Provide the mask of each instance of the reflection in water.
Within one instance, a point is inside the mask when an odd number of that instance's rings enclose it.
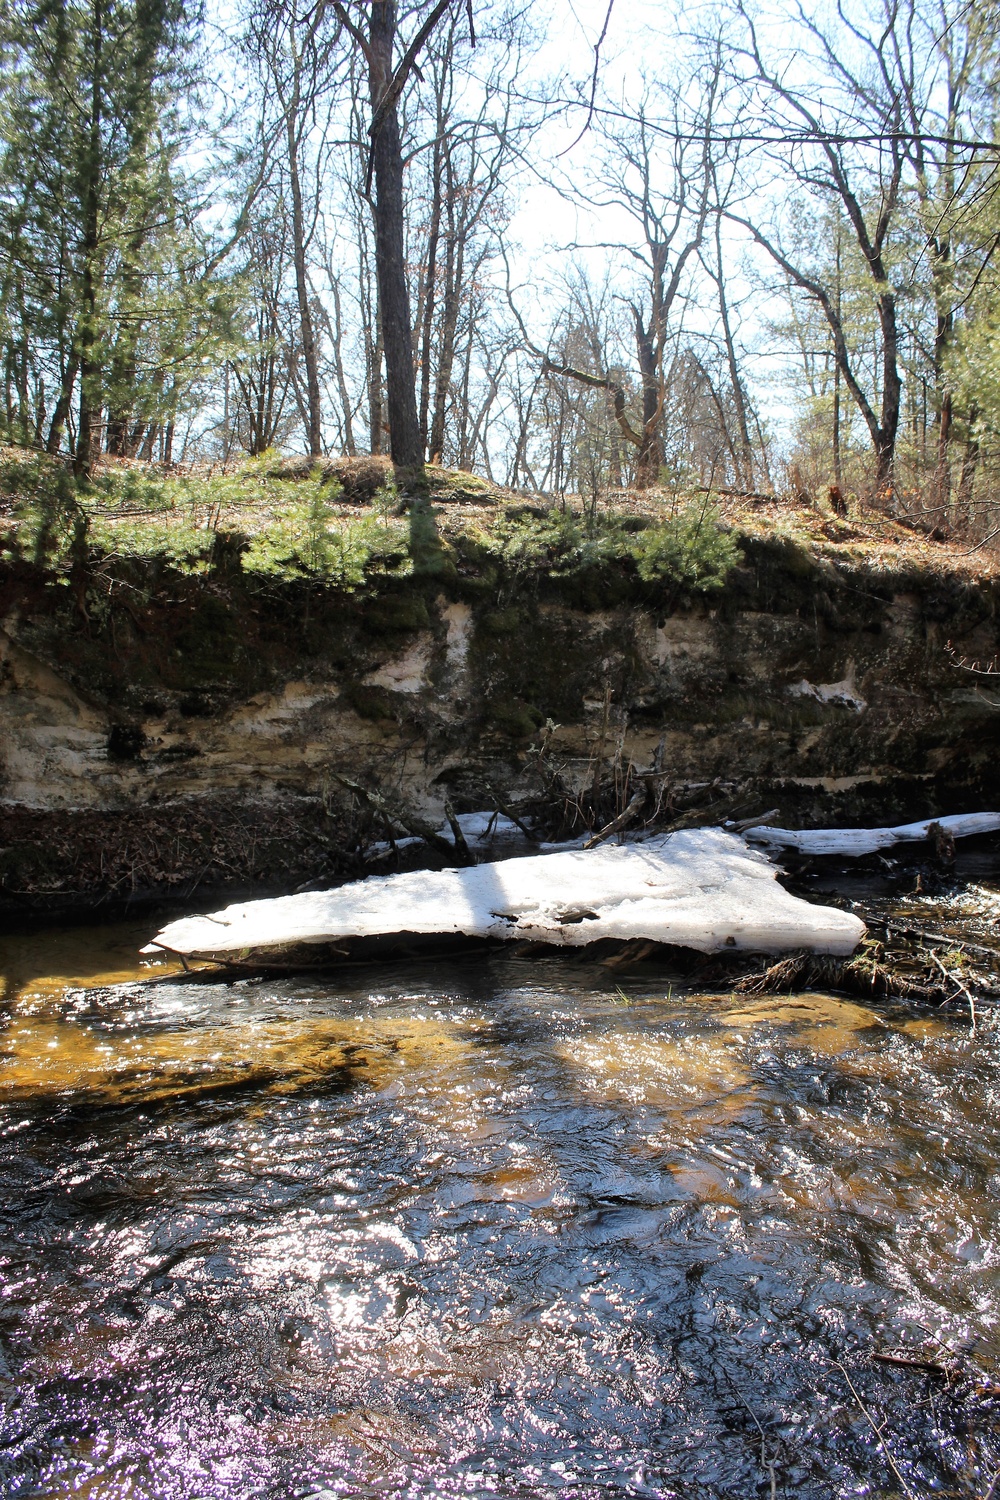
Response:
[[[8,1014],[0,1059],[1,1490],[4,1495],[159,1500],[305,1496],[749,1496],[776,1492],[803,1497],[901,1493],[900,1483],[838,1363],[842,1361],[912,1492],[985,1496],[1000,1460],[988,1396],[973,1400],[924,1371],[874,1364],[870,1355],[907,1344],[938,1357],[941,1340],[989,1371],[997,1353],[998,1084],[993,1038],[950,1020],[820,995],[760,998],[676,994],[654,981],[612,980],[588,964],[495,957],[448,965],[355,970],[348,979],[193,983],[133,963],[134,929],[7,943]]]

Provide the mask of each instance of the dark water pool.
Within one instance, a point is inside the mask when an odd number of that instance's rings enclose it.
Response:
[[[595,965],[497,956],[444,965],[360,970],[347,982],[133,982],[139,930],[108,929],[6,942],[7,1008],[1,1081],[0,1494],[103,1500],[206,1500],[297,1496],[794,1497],[997,1494],[1000,1451],[990,1378],[1000,1346],[1000,1070],[997,1038],[987,1019],[973,1036],[965,1019],[814,994],[764,999],[679,993],[655,977],[616,979]],[[933,1362],[959,1357],[961,1378],[876,1361],[902,1346]]]

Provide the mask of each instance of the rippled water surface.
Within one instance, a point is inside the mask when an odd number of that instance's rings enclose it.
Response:
[[[990,1376],[997,1359],[1000,1082],[995,1031],[941,1015],[814,994],[766,999],[681,993],[655,975],[615,977],[594,964],[481,956],[462,962],[356,969],[348,979],[179,983],[163,965],[138,984],[134,955],[145,927],[8,939],[2,949],[7,998],[0,1086],[0,1336],[0,1494],[156,1500],[305,1496],[685,1496],[987,1495],[1000,1462]],[[871,1358],[902,1346],[983,1374],[957,1381]]]

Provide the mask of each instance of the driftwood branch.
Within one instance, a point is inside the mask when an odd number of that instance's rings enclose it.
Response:
[[[962,981],[942,963],[936,952],[931,951],[930,956],[932,961],[946,979],[956,986],[959,992],[965,995],[968,1001],[970,1010],[971,1034],[975,1035],[977,1028],[977,1020],[974,999],[972,993]]]
[[[505,817],[519,829],[530,843],[537,844],[541,841],[537,834],[531,831],[528,827],[517,815],[503,798],[497,792],[491,784],[487,789],[497,811],[501,815]]]
[[[409,834],[422,839],[432,848],[451,859],[457,855],[467,858],[470,864],[475,863],[463,838],[464,851],[444,837],[435,829],[415,815],[402,812],[390,805],[382,795],[363,786],[350,778],[339,775],[330,778],[353,793],[363,803],[388,822],[397,824]]]
[[[756,817],[740,820],[733,823],[731,831],[738,834],[742,834],[754,828],[767,826],[771,825],[780,814],[780,810],[776,808]]]
[[[646,801],[648,789],[644,786],[634,794],[622,812],[611,822],[585,842],[583,846],[585,850],[593,848],[623,829],[635,820],[641,811]]]
[[[465,862],[471,865],[477,863],[470,850],[463,831],[450,801],[445,801],[445,808],[446,817],[453,834],[456,850]]]

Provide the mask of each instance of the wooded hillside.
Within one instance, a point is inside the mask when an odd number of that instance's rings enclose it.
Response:
[[[0,25],[0,326],[4,384],[0,437],[66,457],[84,484],[99,460],[226,464],[276,448],[309,456],[391,454],[402,493],[421,503],[427,461],[549,496],[581,495],[594,513],[611,489],[825,498],[840,512],[857,496],[922,526],[989,542],[995,533],[1000,396],[997,6],[984,0],[857,0],[833,13],[727,0],[703,21],[621,4],[522,6],[507,1],[243,0],[224,12],[177,0],[7,0]]]

